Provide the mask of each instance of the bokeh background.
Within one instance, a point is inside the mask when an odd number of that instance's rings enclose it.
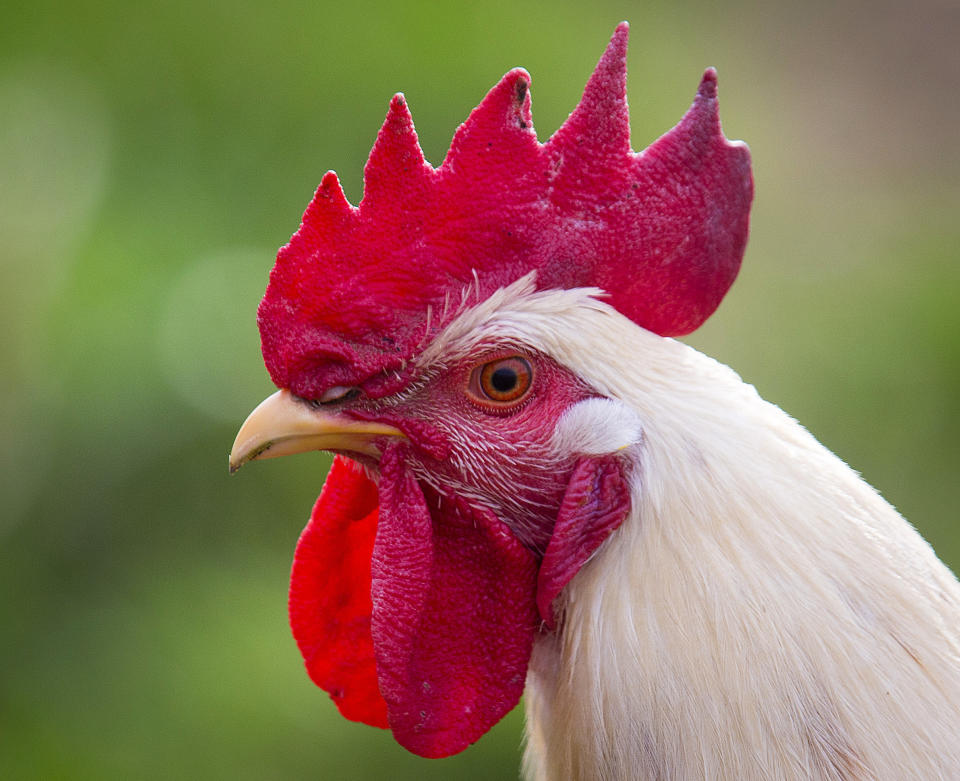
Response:
[[[956,101],[960,7],[952,1],[759,3],[486,0],[472,5],[279,0],[271,4],[184,1],[37,0],[0,9],[0,746],[0,777],[7,779],[442,779],[515,778],[523,717],[519,709],[464,755],[444,761],[423,761],[402,751],[385,732],[346,722],[306,676],[286,624],[286,584],[293,547],[329,463],[321,454],[263,463],[230,478],[225,460],[239,422],[272,389],[260,359],[254,312],[276,249],[289,238],[324,171],[337,169],[353,202],[362,197],[362,166],[393,91],[406,91],[428,159],[439,164],[455,127],[507,69],[521,64],[533,73],[534,119],[542,140],[562,124],[619,19],[631,19],[630,93],[634,147],[641,148],[672,126],[687,109],[704,66],[719,67],[724,129],[752,145],[757,187],[752,237],[740,278],[718,312],[690,342],[731,365],[856,468],[915,523],[954,569],[960,568],[960,295],[960,102]]]

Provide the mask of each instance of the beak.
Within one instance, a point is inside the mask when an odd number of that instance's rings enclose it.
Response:
[[[351,451],[377,458],[381,455],[373,440],[382,436],[405,437],[398,428],[376,422],[355,420],[318,409],[286,390],[280,390],[264,400],[246,419],[236,437],[229,459],[230,473],[235,472],[247,462],[258,459],[276,457],[314,450],[338,450]]]

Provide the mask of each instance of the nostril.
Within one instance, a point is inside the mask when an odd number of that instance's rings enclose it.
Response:
[[[355,386],[342,386],[338,385],[329,388],[321,394],[318,400],[321,404],[326,404],[351,399],[359,395],[360,389]]]

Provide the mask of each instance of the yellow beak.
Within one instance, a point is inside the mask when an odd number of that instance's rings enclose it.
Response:
[[[401,430],[388,425],[369,421],[355,420],[318,409],[286,390],[282,390],[273,394],[256,407],[240,428],[230,455],[229,463],[231,474],[251,460],[276,457],[314,450],[336,450],[351,451],[377,458],[381,455],[373,440],[382,436],[405,437]]]

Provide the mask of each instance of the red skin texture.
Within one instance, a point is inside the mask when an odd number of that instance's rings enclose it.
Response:
[[[409,750],[424,757],[441,757],[457,753],[480,737],[516,705],[523,691],[529,657],[538,620],[534,596],[537,570],[535,556],[520,544],[505,525],[491,514],[452,500],[428,512],[424,492],[404,464],[403,444],[394,444],[383,454],[380,492],[382,507],[372,564],[373,635],[380,689],[388,705],[389,721],[396,740]]]
[[[752,180],[748,149],[725,140],[719,123],[715,71],[706,70],[693,105],[678,125],[639,155],[631,152],[626,94],[626,24],[619,26],[570,118],[544,145],[538,142],[530,114],[529,74],[518,68],[507,73],[457,131],[444,161],[436,170],[424,160],[404,97],[395,96],[365,168],[365,194],[358,208],[349,205],[334,173],[326,174],[290,243],[280,250],[258,316],[266,365],[276,385],[306,398],[319,398],[328,387],[360,385],[369,396],[380,397],[403,388],[411,378],[408,360],[454,317],[463,294],[469,304],[535,270],[539,289],[596,286],[610,292],[609,303],[642,326],[663,336],[690,333],[712,313],[737,275],[747,236]]]
[[[513,533],[527,546],[542,555],[548,543],[567,484],[567,476],[577,460],[573,457],[545,464],[545,454],[559,418],[571,405],[597,394],[583,382],[544,355],[526,354],[535,371],[531,393],[520,406],[504,414],[474,404],[467,391],[473,368],[504,355],[516,354],[518,350],[503,347],[488,351],[480,350],[475,359],[434,377],[428,386],[409,394],[402,405],[394,406],[360,400],[348,406],[350,416],[376,420],[399,428],[410,438],[411,450],[407,459],[417,464],[419,474],[430,473],[432,484],[445,486],[447,496],[477,496],[477,502],[510,523]]]

